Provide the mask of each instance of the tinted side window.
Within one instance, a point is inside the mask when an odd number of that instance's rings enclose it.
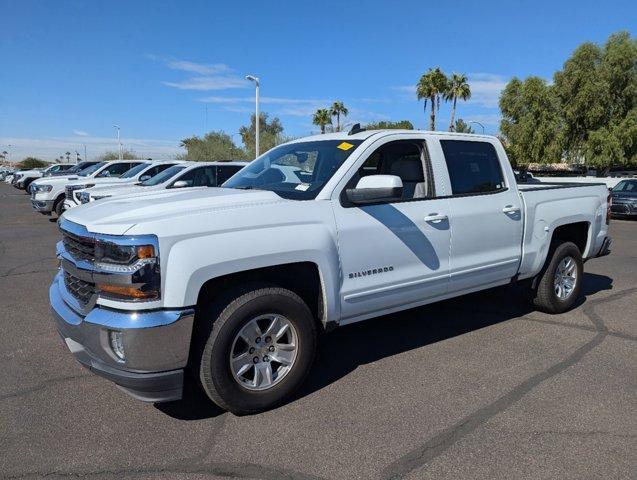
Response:
[[[129,170],[133,167],[137,165],[137,163],[116,163],[118,164],[113,164],[107,167],[98,175],[99,177],[110,176],[119,176]]]
[[[504,179],[497,154],[492,144],[485,142],[450,140],[440,140],[449,174],[453,194],[455,195],[497,191],[505,188]]]
[[[203,167],[195,168],[187,172],[177,179],[175,181],[186,181],[188,187],[193,187],[204,186],[211,187],[216,186],[215,170],[214,166]]]
[[[240,166],[217,166],[217,184],[220,185],[222,184],[242,168],[244,168]]]
[[[149,175],[147,176],[153,177],[159,173],[174,165],[172,164],[163,164],[154,167],[148,170],[144,173],[144,176]]]

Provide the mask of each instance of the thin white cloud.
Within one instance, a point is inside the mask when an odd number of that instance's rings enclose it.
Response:
[[[194,73],[201,75],[213,75],[215,74],[231,72],[232,70],[228,65],[220,63],[218,64],[206,64],[198,63],[182,60],[170,60],[166,62],[166,66],[171,69],[184,71]]]
[[[245,80],[236,76],[206,76],[202,77],[194,77],[178,82],[170,82],[166,81],[162,82],[164,85],[182,90],[195,90],[199,91],[220,90],[239,88],[245,88],[249,86]]]
[[[472,103],[478,105],[489,108],[497,108],[501,92],[506,86],[509,80],[507,77],[498,74],[486,73],[469,73],[468,79],[471,89],[471,98],[468,103]]]
[[[76,130],[78,129],[74,130],[73,129],[73,133],[78,136],[86,137],[90,135],[86,132],[82,130]]]
[[[0,138],[0,144],[11,144],[11,161],[19,161],[28,156],[33,156],[47,160],[54,160],[67,151],[72,153],[71,158],[75,158],[76,151],[83,157],[85,144],[89,158],[94,158],[107,151],[117,151],[116,141],[110,137],[87,136],[80,138],[76,137],[42,137],[34,138],[8,137]],[[184,151],[179,145],[179,140],[132,138],[125,137],[121,139],[124,148],[130,149],[144,158],[173,158]]]
[[[215,63],[211,64],[194,62],[187,60],[163,57],[155,55],[146,55],[146,57],[154,61],[162,63],[169,69],[190,74],[197,74],[194,76],[176,81],[162,81],[165,86],[182,90],[208,91],[241,88],[248,88],[249,82],[242,77],[236,74],[232,68],[223,63]]]

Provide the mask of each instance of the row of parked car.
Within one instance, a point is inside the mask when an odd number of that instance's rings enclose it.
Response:
[[[356,126],[349,131],[298,139],[278,146],[249,163],[128,160],[84,163],[65,175],[36,179],[30,184],[32,207],[41,212],[62,214],[58,223],[63,239],[56,245],[60,269],[48,291],[56,326],[71,354],[91,371],[110,380],[136,398],[153,402],[180,400],[187,378],[194,378],[213,403],[238,414],[255,413],[281,404],[301,386],[313,363],[320,331],[513,282],[529,290],[536,309],[555,314],[576,306],[584,275],[584,261],[609,254],[610,197],[606,184],[518,184],[501,142],[491,136],[405,130],[367,131]],[[335,363],[357,352],[332,352]],[[392,319],[387,328],[400,328],[399,319]]]
[[[17,188],[30,192],[33,209],[48,216],[54,213],[59,217],[64,211],[82,204],[105,198],[144,194],[160,190],[219,186],[248,163],[243,161],[225,162],[193,162],[174,160],[153,161],[145,160],[123,160],[119,161],[84,161],[77,164],[56,164],[44,170],[31,170],[15,172],[4,180]]]

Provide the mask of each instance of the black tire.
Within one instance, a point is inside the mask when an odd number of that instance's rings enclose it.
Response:
[[[553,248],[549,253],[550,256],[544,269],[539,275],[539,281],[534,293],[533,303],[537,309],[544,312],[553,314],[562,313],[572,308],[579,297],[583,275],[583,263],[580,250],[573,242],[564,242]],[[561,261],[566,257],[570,257],[575,260],[576,268],[575,285],[567,298],[561,299],[557,294],[555,290],[555,279],[556,271]]]
[[[238,415],[252,414],[273,408],[285,402],[303,383],[314,361],[317,339],[317,329],[312,313],[300,297],[287,289],[262,285],[235,291],[226,298],[202,307],[196,314],[203,317],[196,320],[200,328],[196,333],[205,337],[205,329],[200,325],[212,325],[205,343],[201,342],[201,348],[195,348],[196,356],[193,360],[198,366],[199,379],[204,390],[210,399],[219,406]],[[284,315],[293,325],[297,335],[297,353],[291,368],[281,380],[266,390],[256,391],[247,389],[234,378],[230,364],[230,357],[234,339],[243,326],[256,317],[266,314]]]
[[[25,193],[28,195],[30,195],[30,188],[31,184],[33,181],[33,179],[30,179],[25,181],[24,186]]]
[[[64,212],[64,203],[65,197],[60,197],[62,198],[58,198],[54,204],[54,205],[53,209],[58,218],[61,217]]]

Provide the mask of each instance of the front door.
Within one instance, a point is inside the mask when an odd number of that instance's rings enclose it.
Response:
[[[380,145],[366,160],[348,184],[354,186],[362,175],[387,174],[400,176],[403,184],[403,199],[395,202],[362,206],[347,205],[342,200],[334,205],[342,272],[341,305],[341,316],[343,324],[396,310],[425,303],[445,294],[448,290],[450,231],[448,198],[436,198],[436,182],[427,166],[428,158],[424,139],[390,141]]]

